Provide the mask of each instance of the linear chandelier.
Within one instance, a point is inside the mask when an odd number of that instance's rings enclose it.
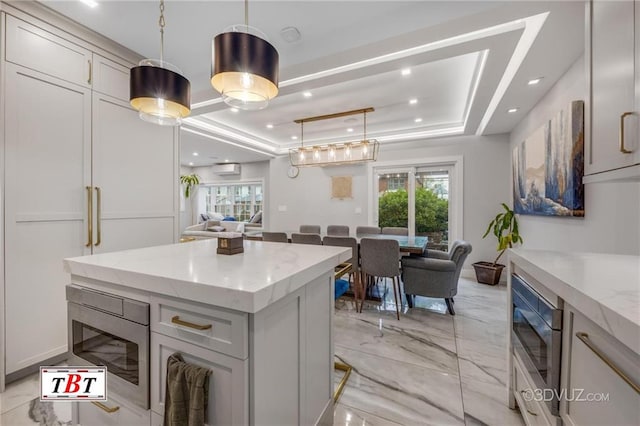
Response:
[[[294,122],[301,125],[301,146],[297,148],[293,148],[289,150],[289,157],[291,165],[297,167],[342,165],[347,164],[356,164],[376,160],[379,147],[378,141],[374,139],[367,139],[366,130],[366,113],[375,111],[373,107],[294,120]],[[304,123],[338,118],[356,114],[363,114],[363,137],[361,140],[308,146],[304,146]]]
[[[139,66],[130,69],[130,103],[139,113],[140,119],[161,125],[179,126],[182,119],[190,114],[190,83],[176,67],[164,61],[163,51],[164,47],[164,29],[165,25],[164,12],[164,0],[161,0],[159,24],[160,30],[160,60],[146,59],[140,61]]]

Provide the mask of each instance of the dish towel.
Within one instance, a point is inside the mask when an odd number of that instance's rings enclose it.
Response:
[[[209,377],[212,373],[209,369],[186,363],[180,353],[175,353],[167,359],[167,373],[165,399],[164,426],[201,426],[205,425],[209,387]]]

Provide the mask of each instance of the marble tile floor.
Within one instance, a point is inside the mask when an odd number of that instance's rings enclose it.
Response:
[[[334,412],[334,424],[342,426],[405,425],[523,425],[520,413],[507,408],[506,336],[508,331],[506,320],[506,287],[500,286],[492,287],[461,278],[454,306],[457,315],[449,316],[444,300],[416,297],[416,308],[407,309],[405,300],[400,321],[396,320],[392,291],[384,292],[384,285],[379,286],[382,297],[382,302],[366,302],[362,314],[356,313],[352,298],[337,299],[334,321],[334,347],[336,359],[351,364],[354,369]],[[4,393],[0,393],[0,426],[40,425],[55,426],[71,424],[71,405],[66,402],[33,403],[39,392],[37,374],[8,385]],[[335,382],[339,381],[342,373],[336,371]]]
[[[393,290],[383,291],[384,286],[378,287],[383,295],[381,302],[365,302],[362,314],[357,313],[352,299],[342,298],[337,300],[334,322],[335,358],[353,366],[352,374],[334,411],[334,425],[346,426],[359,425],[523,425],[519,411],[509,409],[507,405],[506,337],[508,332],[506,286],[492,287],[461,278],[455,302],[456,316],[448,315],[444,300],[418,297],[414,309],[408,309],[405,300],[400,320],[396,320]],[[336,383],[343,373],[336,372]]]

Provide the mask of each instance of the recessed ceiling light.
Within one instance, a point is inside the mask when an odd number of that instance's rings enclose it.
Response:
[[[511,108],[510,110],[509,108],[507,112],[510,113],[514,113],[518,111],[518,108]]]
[[[193,152],[192,154],[193,156],[197,156],[200,154],[197,152]]]
[[[542,77],[538,78],[536,78],[528,81],[528,85],[535,85],[539,83],[542,79]]]
[[[292,43],[297,41],[301,39],[301,34],[299,30],[295,27],[290,26],[281,29],[280,32],[281,37],[287,42]]]
[[[292,141],[293,140],[297,140],[299,138],[296,136],[291,136]]]
[[[352,132],[355,130],[352,128],[347,128],[347,132]]]
[[[193,162],[189,162],[189,166],[193,166],[195,164]]]
[[[310,92],[308,91],[304,91],[306,92],[303,92],[303,96],[307,98],[309,98],[313,96],[314,95]]]
[[[236,113],[239,111],[237,108],[230,108],[230,111]]]
[[[229,162],[229,159],[225,159],[224,162],[227,163]]]
[[[417,118],[413,121],[416,123],[419,123],[423,121],[422,118]]]
[[[79,1],[92,8],[94,8],[98,6],[98,4],[96,1],[92,0],[79,0]]]
[[[273,127],[273,124],[270,123],[265,126],[269,129],[273,129],[274,125]]]
[[[410,98],[409,103],[410,105],[414,105],[417,104],[418,100],[415,98],[411,99]]]
[[[411,69],[409,68],[404,68],[406,69],[402,69],[401,72],[402,76],[407,76],[411,74]]]

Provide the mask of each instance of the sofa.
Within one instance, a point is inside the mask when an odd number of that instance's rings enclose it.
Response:
[[[182,239],[198,239],[217,238],[218,234],[225,232],[233,232],[244,233],[245,231],[252,230],[260,231],[262,228],[260,223],[252,223],[237,221],[229,221],[207,220],[209,221],[186,227],[181,236]]]

